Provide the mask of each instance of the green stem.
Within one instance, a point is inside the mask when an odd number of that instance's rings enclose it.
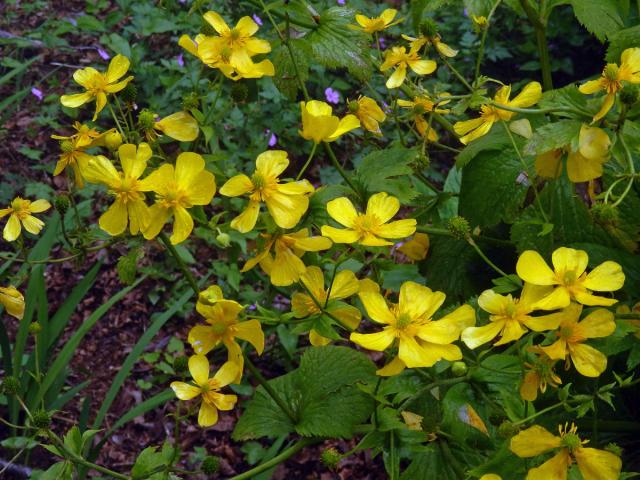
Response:
[[[466,239],[468,244],[472,246],[479,256],[494,270],[503,277],[507,277],[508,275],[493,263],[480,248],[470,236]]]
[[[124,140],[127,138],[124,132],[110,103],[108,103],[108,107],[111,114],[116,124],[118,131]]]
[[[520,0],[520,3],[528,18],[534,28],[536,35],[536,39],[541,67],[543,86],[544,90],[553,90],[553,85],[551,73],[550,59],[546,35],[546,22],[544,18],[544,12],[539,13],[530,5],[528,0]]]
[[[564,402],[559,402],[555,404],[541,410],[523,419],[513,423],[514,426],[516,426],[529,422],[529,421],[553,410],[561,406],[564,406]]]
[[[514,107],[507,105],[501,104],[494,101],[490,101],[489,104],[503,110],[519,113],[530,114],[538,114],[557,113],[562,112],[567,113],[571,113],[589,118],[589,120],[593,116],[587,112],[585,112],[568,107],[552,107],[540,109],[535,109]]]
[[[161,232],[158,237],[176,261],[180,269],[193,290],[196,296],[200,295],[199,294],[199,289],[196,281],[192,274],[188,269],[182,258],[180,256],[174,246],[164,232]]]
[[[251,361],[247,355],[245,355],[245,364],[248,369],[260,384],[279,407],[287,416],[293,424],[297,424],[297,417],[291,408],[282,400],[278,394],[268,382],[267,380],[258,369]]]
[[[337,170],[341,176],[353,191],[359,197],[361,197],[359,191],[352,182],[347,175],[347,174],[340,164],[331,147],[329,143],[323,142],[325,150],[329,156],[334,166]]]
[[[447,60],[445,56],[441,55],[441,59],[443,62],[456,77],[469,91],[473,92],[474,90],[473,88],[468,82],[458,71],[452,64]]]
[[[630,177],[625,189],[619,198],[613,203],[613,207],[617,207],[624,199],[630,191],[632,187],[635,177],[635,167],[631,153],[631,152],[627,145],[622,132],[618,132],[618,138],[623,148],[627,162]]]
[[[314,439],[305,438],[300,440],[273,458],[243,473],[230,478],[229,480],[246,480],[255,478],[259,474],[266,471],[288,459],[307,446],[308,446],[318,441]]]
[[[470,378],[471,368],[466,375],[461,377],[451,378],[447,379],[437,380],[423,387],[417,392],[413,395],[402,402],[398,408],[399,411],[404,409],[408,405],[409,405],[414,401],[418,399],[423,395],[431,390],[436,387],[452,385],[466,381]]]
[[[487,17],[487,28],[484,29],[482,34],[481,41],[476,62],[474,78],[476,82],[480,74],[480,70],[482,62],[484,55],[486,40],[488,33],[491,20],[501,0],[497,0],[493,6],[490,12]]]
[[[303,167],[298,174],[296,178],[296,181],[300,180],[305,172],[306,170],[309,166],[313,158],[316,151],[317,147],[318,144],[314,142],[310,153],[306,162]]]
[[[271,17],[271,12],[276,16],[285,19],[287,14],[274,10],[272,11],[267,9],[262,1],[250,0],[245,0],[248,2],[256,6],[262,7],[265,13],[270,17]],[[289,19],[290,22],[296,25],[313,30],[319,27],[317,23],[310,23],[297,19]],[[275,23],[271,18],[270,19],[273,23]]]
[[[436,235],[443,236],[454,237],[453,233],[446,229],[434,227],[424,226],[418,226],[416,230],[418,232]],[[513,245],[509,241],[492,237],[482,235],[478,235],[474,237],[493,244],[506,246]]]

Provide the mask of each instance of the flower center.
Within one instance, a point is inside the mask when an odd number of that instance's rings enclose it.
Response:
[[[221,336],[226,332],[227,328],[227,326],[223,323],[215,323],[211,325],[211,329],[216,336]]]
[[[121,201],[125,203],[137,201],[142,197],[138,190],[138,184],[137,179],[127,176],[122,175],[121,182],[119,186],[116,191],[116,197]]]
[[[158,196],[158,202],[165,208],[176,208],[180,206],[185,208],[189,208],[192,206],[189,200],[188,194],[184,190],[180,189],[176,183],[173,183],[163,194]]]
[[[12,213],[18,217],[21,221],[22,220],[31,214],[29,207],[31,202],[27,200],[21,198],[17,198],[13,200],[11,205]]]
[[[412,323],[413,323],[413,320],[409,314],[405,313],[401,313],[397,318],[396,324],[396,328],[400,330],[404,330],[406,328]]]
[[[361,235],[364,235],[370,232],[382,223],[379,221],[378,217],[372,214],[359,214],[354,221],[353,229]]]
[[[565,271],[562,277],[562,281],[563,285],[567,286],[571,286],[575,284],[577,279],[576,271],[572,270],[568,270],[570,271]]]

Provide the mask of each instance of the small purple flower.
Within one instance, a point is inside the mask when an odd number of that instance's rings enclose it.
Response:
[[[74,26],[77,26],[77,20],[75,18],[69,17],[68,16],[67,20],[70,23]]]
[[[103,49],[101,48],[96,49],[103,60],[108,60],[111,58],[109,54]]]
[[[270,147],[274,147],[277,143],[278,140],[276,135],[273,133],[272,132],[269,138],[268,145]]]
[[[31,92],[39,101],[42,101],[44,99],[44,95],[42,91],[36,87],[32,87]]]
[[[344,5],[346,4],[346,0],[337,0],[337,4],[340,5]]]
[[[249,311],[253,311],[257,309],[257,305],[256,304],[252,304],[247,307],[247,308]]]
[[[177,0],[180,2],[178,3],[185,4],[186,2],[186,0]]]
[[[259,16],[255,14],[253,14],[252,17],[256,24],[260,26],[264,25],[263,24],[263,22]]]
[[[325,89],[325,97],[328,103],[337,104],[340,102],[340,96],[339,92],[335,90],[330,87],[329,87]]]
[[[383,50],[387,48],[386,40],[384,37],[380,36],[378,40],[378,44],[380,49]]]
[[[183,54],[179,54],[176,59],[177,63],[180,67],[184,67],[184,59]]]
[[[463,13],[465,17],[466,17],[470,16],[468,15],[468,11],[467,8],[464,8]]]
[[[392,112],[392,110],[389,105],[385,102],[383,102],[383,108],[384,112],[388,114]]]

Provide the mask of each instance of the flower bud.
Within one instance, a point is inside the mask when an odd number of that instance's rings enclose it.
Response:
[[[425,19],[420,25],[420,32],[423,36],[430,37],[435,37],[438,33],[438,27],[436,23],[431,19]]]
[[[451,367],[451,371],[453,375],[457,377],[461,377],[465,375],[468,371],[468,368],[465,362],[461,361],[454,361]]]
[[[468,222],[465,218],[460,216],[457,216],[450,219],[449,220],[447,228],[454,238],[461,240],[467,239],[470,235],[470,226]]]
[[[18,378],[12,376],[8,376],[3,379],[0,390],[3,393],[8,396],[12,396],[18,394],[21,389],[21,384]]]
[[[104,139],[105,146],[110,150],[113,151],[117,150],[119,146],[124,142],[120,133],[114,130],[109,132],[105,134]]]
[[[334,470],[337,466],[339,462],[342,458],[342,456],[335,448],[331,447],[324,450],[321,454],[320,458],[322,463],[329,469]]]
[[[138,125],[144,130],[151,130],[155,127],[155,122],[156,114],[149,110],[145,109],[140,112],[138,119]]]
[[[212,456],[206,456],[202,463],[201,468],[202,472],[208,475],[212,475],[219,471],[220,465],[220,461],[218,457]]]
[[[65,194],[61,194],[57,196],[56,196],[54,200],[54,206],[57,211],[62,215],[64,215],[68,210],[70,206],[70,202],[69,197]]]
[[[623,449],[615,443],[610,443],[605,446],[605,450],[610,452],[619,457],[623,454]]]
[[[189,92],[182,97],[182,106],[183,110],[188,111],[194,109],[198,109],[200,101],[199,96],[197,92]]]
[[[32,421],[34,426],[39,429],[48,429],[51,424],[51,418],[49,414],[44,410],[37,410],[33,415],[33,419]]]
[[[231,238],[229,234],[224,232],[220,232],[219,228],[218,231],[218,235],[216,236],[216,240],[221,246],[225,248],[229,247],[231,242]]]
[[[354,114],[359,110],[360,106],[358,102],[356,101],[349,101],[348,104],[348,108],[350,113]]]
[[[517,434],[519,430],[517,426],[515,426],[512,422],[505,420],[499,425],[498,430],[498,435],[502,438],[508,439],[512,437]]]
[[[28,328],[28,332],[34,336],[36,336],[42,331],[42,327],[40,323],[34,321],[30,324]]]
[[[234,102],[238,103],[242,103],[246,101],[248,96],[249,92],[247,85],[243,83],[236,82],[232,85],[230,93],[232,98]]]
[[[74,151],[75,147],[73,142],[69,140],[64,140],[60,142],[60,147],[62,152],[65,153],[70,153]]]

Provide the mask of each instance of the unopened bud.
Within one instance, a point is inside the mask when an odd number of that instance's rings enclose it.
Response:
[[[144,108],[140,113],[138,117],[138,124],[144,131],[154,129],[156,114]]]
[[[229,247],[231,242],[231,238],[229,234],[224,232],[220,232],[219,228],[218,231],[218,235],[216,236],[216,240],[221,246],[225,248]]]
[[[420,25],[420,33],[427,37],[435,37],[438,33],[438,26],[434,21],[430,19],[425,19]]]
[[[468,371],[468,368],[465,362],[461,361],[454,361],[451,367],[451,371],[453,375],[457,377],[461,377],[465,375]]]
[[[51,424],[51,418],[49,414],[44,410],[38,410],[33,414],[33,418],[32,422],[35,427],[39,429],[48,429]]]
[[[469,223],[465,218],[460,216],[457,216],[450,219],[447,226],[449,231],[454,238],[461,240],[467,239],[470,235],[471,230]]]
[[[70,153],[74,151],[75,147],[73,142],[69,140],[64,140],[60,142],[60,147],[62,152],[65,153]]]
[[[623,449],[615,443],[610,443],[605,446],[605,450],[610,452],[619,457],[623,454]]]
[[[611,204],[597,203],[592,206],[590,210],[593,218],[596,222],[602,225],[616,225],[619,220],[619,213],[616,207]]]
[[[502,438],[508,439],[512,437],[517,434],[519,430],[517,426],[515,426],[512,422],[505,420],[500,425],[498,428],[498,435]]]
[[[214,474],[219,471],[220,465],[220,461],[218,457],[212,456],[208,456],[202,461],[201,468],[202,472],[208,475]]]
[[[18,394],[21,389],[21,384],[18,378],[12,376],[8,376],[3,379],[0,390],[3,393],[8,396],[12,396]]]
[[[118,260],[117,265],[117,272],[120,280],[123,284],[127,285],[131,285],[135,282],[135,278],[137,273],[137,268],[138,252],[135,250],[125,255],[121,256]]]
[[[349,101],[348,104],[348,108],[350,112],[351,113],[355,114],[359,109],[360,107],[359,103],[356,101]]]
[[[114,130],[106,133],[104,137],[104,141],[105,145],[109,150],[113,151],[117,150],[119,146],[124,142],[120,133]]]
[[[65,194],[61,194],[56,196],[54,200],[54,206],[57,211],[63,216],[68,210],[70,206],[70,201],[69,197]]]
[[[183,96],[182,101],[182,106],[184,111],[187,111],[198,108],[200,100],[197,92],[189,92]]]
[[[331,447],[324,450],[321,454],[321,462],[329,469],[334,470],[342,458],[342,456],[335,448]]]
[[[35,336],[39,334],[42,330],[42,327],[40,323],[36,322],[32,322],[29,326],[28,328],[28,332],[33,335]]]

